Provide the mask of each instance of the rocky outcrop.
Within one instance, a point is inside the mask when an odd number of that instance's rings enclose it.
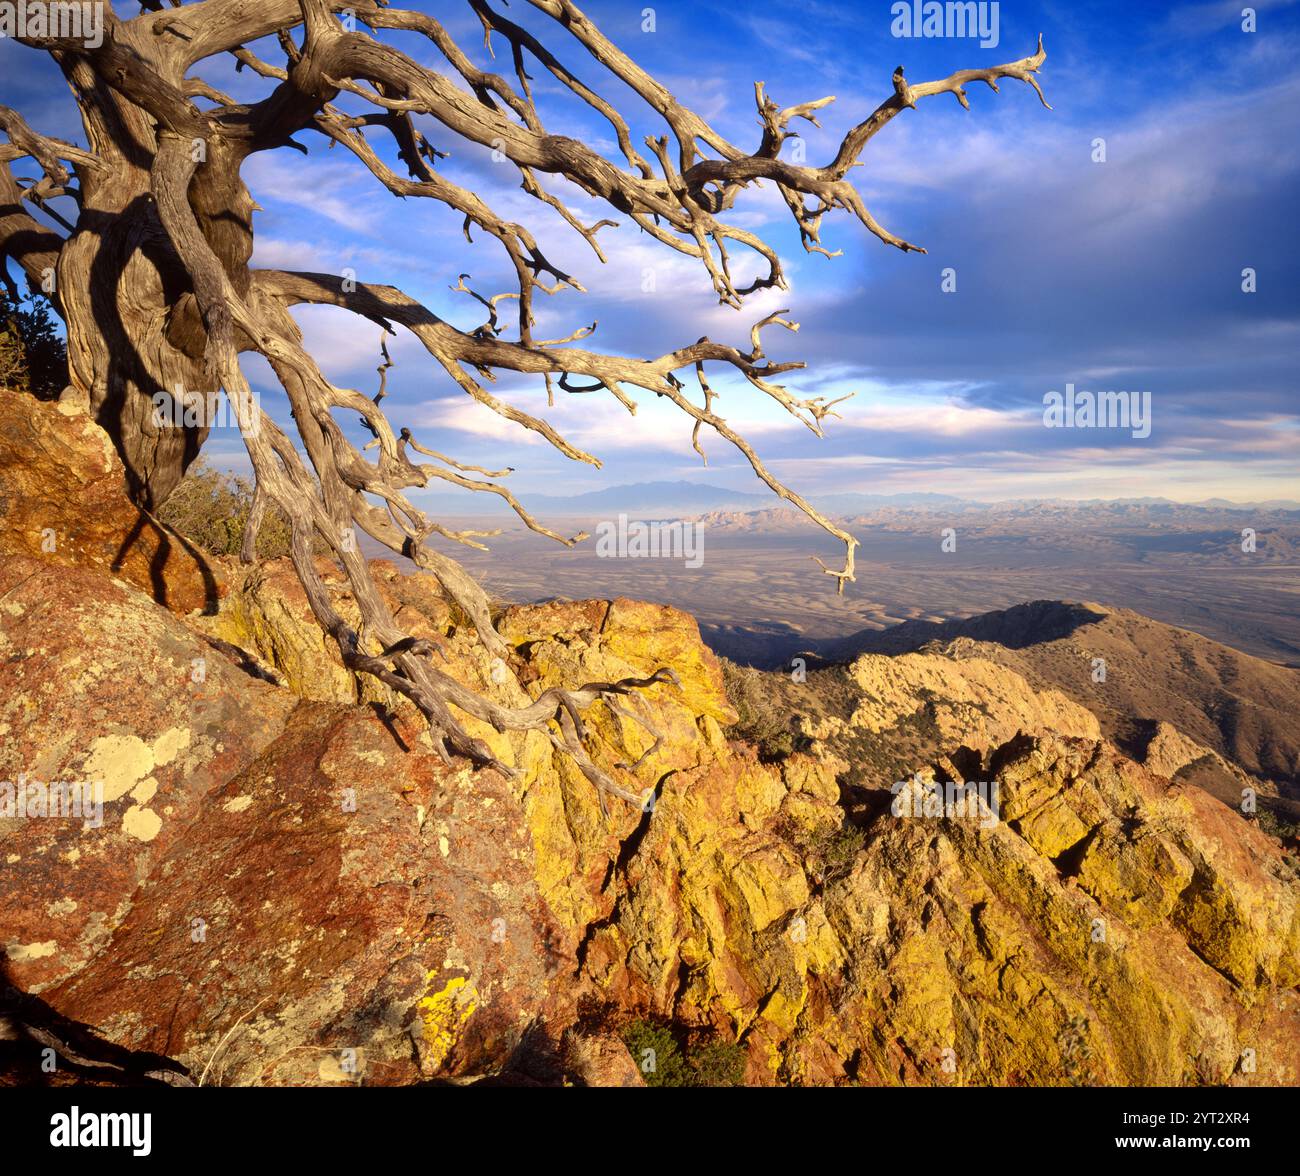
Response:
[[[181,620],[93,567],[68,570],[22,556],[0,561],[0,777],[103,782],[103,821],[0,816],[0,888],[23,899],[0,910],[4,971],[17,987],[113,1046],[178,1059],[196,1082],[233,1084],[396,1083],[481,1080],[636,1085],[641,1079],[610,1026],[653,1018],[743,1044],[750,1083],[1300,1083],[1300,879],[1278,846],[1200,789],[1132,762],[1101,738],[1090,712],[994,664],[920,656],[859,662],[858,749],[924,711],[942,748],[901,794],[842,795],[850,764],[827,743],[769,764],[725,732],[734,719],[717,664],[685,614],[623,599],[514,607],[498,617],[518,681],[499,681],[452,608],[423,581],[379,564],[376,575],[405,628],[439,643],[449,672],[508,701],[561,682],[640,676],[672,664],[682,685],[657,684],[636,704],[663,742],[635,771],[637,789],[653,788],[651,811],[602,807],[590,785],[541,735],[476,730],[518,776],[441,762],[404,704],[356,683],[318,638],[287,567],[270,563],[233,579],[219,616]],[[620,775],[654,743],[647,727],[599,703],[585,714],[595,759]],[[926,807],[935,778],[998,782],[995,821]]]
[[[1018,674],[994,663],[973,658],[956,663],[950,659],[924,654],[909,654],[893,657],[866,654],[855,660],[847,670],[862,696],[846,726],[872,733],[885,731],[924,710],[944,746],[965,746],[982,750],[1003,742],[1021,731],[1055,731],[1063,735],[1091,739],[1100,738],[1100,728],[1095,715],[1055,690],[1032,691]]]
[[[1001,781],[1002,820],[987,829],[966,820],[882,813],[862,831],[845,829],[830,780],[817,766],[793,759],[777,781],[740,758],[736,789],[687,780],[670,782],[625,877],[628,885],[608,926],[598,929],[585,958],[586,971],[612,991],[627,991],[648,1007],[728,1027],[746,1041],[756,1079],[792,1082],[1224,1082],[1237,1080],[1242,1059],[1269,1058],[1272,1081],[1297,1081],[1297,876],[1272,843],[1195,787],[1170,789],[1100,743],[1043,735],[993,750],[985,777]],[[836,843],[857,837],[848,855]]]
[[[1092,711],[1052,689],[1036,689],[966,636],[960,650],[859,657],[847,671],[857,698],[847,715],[804,726],[806,752],[767,763],[725,732],[736,716],[693,620],[672,609],[620,599],[508,608],[496,620],[512,654],[512,676],[496,673],[434,581],[374,563],[377,586],[403,630],[436,644],[447,672],[507,703],[522,703],[548,686],[677,670],[680,685],[657,685],[619,711],[597,703],[585,717],[595,759],[653,794],[649,811],[603,809],[587,781],[539,732],[502,734],[468,722],[517,776],[441,761],[407,703],[339,665],[285,560],[246,568],[202,560],[121,495],[122,469],[105,435],[88,419],[24,397],[1,398],[0,411],[0,894],[4,982],[51,1016],[126,1056],[174,1058],[197,1083],[276,1084],[497,1080],[639,1086],[643,1080],[615,1029],[646,1017],[743,1044],[752,1083],[1300,1082],[1300,921],[1294,860],[1190,781],[1207,761],[1237,787],[1241,769],[1164,723],[1152,730],[1141,765],[1108,744]],[[997,782],[992,807],[973,819],[943,804],[942,783]],[[357,621],[342,575],[320,565],[339,613]],[[881,771],[911,757],[915,776],[893,796]]]
[[[1176,777],[1180,771],[1202,759],[1212,757],[1215,762],[1227,768],[1226,763],[1217,754],[1189,739],[1169,723],[1162,721],[1157,723],[1152,731],[1144,753],[1143,762],[1153,773],[1171,778]]]
[[[460,1069],[481,1073],[499,1067],[551,1003],[573,1010],[566,983],[547,996],[560,970],[551,919],[538,898],[531,844],[517,796],[499,774],[445,766],[402,721],[364,707],[303,701],[243,670],[141,594],[99,576],[19,559],[0,562],[4,663],[0,675],[0,776],[11,781],[94,781],[102,786],[102,819],[56,819],[36,813],[0,820],[0,888],[23,901],[6,903],[0,926],[6,973],[14,984],[118,1046],[177,1057],[197,1080],[248,1083],[339,1081],[405,1082]]]
[[[88,415],[11,391],[0,391],[0,555],[29,555],[64,567],[93,567],[136,586],[167,607],[181,613],[213,607],[220,588],[210,563],[190,543],[125,498],[125,470],[108,436]]]
[[[850,644],[863,651],[892,654],[920,650],[953,659],[975,658],[1003,664],[1038,689],[1056,689],[1097,715],[1106,736],[1132,750],[1146,741],[1148,727],[1162,721],[1264,782],[1273,781],[1300,798],[1300,728],[1294,718],[1300,706],[1300,676],[1294,668],[1249,655],[1192,632],[1152,620],[1130,610],[1093,603],[1037,601],[996,612],[945,623],[910,622],[878,634],[860,634]]]
[[[55,785],[58,806],[83,799],[74,786],[94,781],[104,809],[78,818],[51,816],[48,808],[24,819],[6,814],[0,821],[0,892],[23,899],[6,902],[0,938],[13,979],[30,992],[56,986],[97,956],[130,906],[131,896],[193,821],[207,795],[250,762],[282,728],[297,700],[251,679],[136,590],[92,570],[69,568],[27,557],[0,558],[0,779],[12,785],[5,797],[12,813],[18,788],[29,787],[37,800]]]

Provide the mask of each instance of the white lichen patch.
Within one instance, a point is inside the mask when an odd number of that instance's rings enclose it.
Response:
[[[104,803],[111,803],[130,793],[141,804],[146,803],[152,792],[143,799],[136,795],[137,786],[143,786],[151,782],[146,779],[156,766],[164,766],[173,762],[180,751],[189,746],[192,732],[187,728],[173,727],[164,732],[150,745],[134,734],[101,736],[94,741],[82,769],[87,780],[102,784]]]
[[[5,950],[10,963],[23,963],[53,956],[58,949],[57,942],[53,940],[27,944],[7,943]]]
[[[164,732],[154,741],[153,748],[154,762],[160,767],[171,763],[179,752],[190,745],[192,734],[189,728],[174,727]]]
[[[47,904],[47,914],[53,917],[56,917],[72,913],[78,906],[78,902],[70,897],[64,897]]]
[[[225,812],[234,814],[242,812],[249,808],[253,802],[253,797],[248,795],[244,795],[227,800],[222,807]]]
[[[152,770],[155,762],[152,749],[135,734],[123,735],[112,734],[95,738],[83,767],[83,774],[90,781],[102,784],[104,803],[111,803],[126,795]]]
[[[147,777],[131,791],[131,796],[139,806],[147,805],[157,791],[157,781],[152,777]]]
[[[323,1083],[341,1083],[358,1084],[365,1069],[364,1050],[348,1050],[337,1053],[331,1052],[320,1058],[317,1067],[317,1079]]]
[[[159,815],[138,805],[132,805],[124,814],[122,824],[123,832],[143,842],[153,841],[162,827],[162,820]]]

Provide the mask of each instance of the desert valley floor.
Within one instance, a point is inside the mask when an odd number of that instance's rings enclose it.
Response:
[[[803,651],[842,655],[841,642],[859,631],[881,630],[905,621],[956,619],[1037,599],[1089,600],[1138,611],[1155,620],[1191,630],[1252,655],[1287,665],[1300,665],[1300,524],[1294,511],[1276,512],[1261,526],[1257,553],[1241,553],[1239,535],[1246,513],[1187,510],[1156,520],[1148,507],[1116,519],[1114,510],[1079,508],[1057,512],[977,510],[953,518],[937,512],[903,511],[843,521],[860,540],[856,579],[841,597],[811,557],[832,563],[843,555],[840,545],[786,511],[705,515],[702,566],[690,569],[680,559],[598,559],[593,538],[570,549],[501,519],[453,520],[453,525],[505,527],[486,552],[447,547],[498,597],[513,602],[615,595],[670,604],[694,614],[708,643],[731,659],[770,668]],[[596,519],[548,520],[567,535],[595,529]],[[941,552],[940,530],[952,524],[957,532],[957,551]]]

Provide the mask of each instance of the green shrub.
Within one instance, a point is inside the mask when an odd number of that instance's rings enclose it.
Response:
[[[792,715],[772,680],[774,676],[721,658],[726,692],[740,720],[728,730],[728,737],[756,745],[762,762],[775,762],[786,758],[797,749],[796,733],[792,727]]]
[[[738,1043],[716,1040],[701,1045],[693,1050],[688,1050],[688,1064],[694,1072],[695,1078],[693,1085],[711,1087],[729,1087],[742,1085],[747,1059],[746,1049]]]
[[[646,1020],[635,1020],[622,1029],[623,1039],[648,1086],[691,1087],[736,1086],[742,1084],[747,1056],[743,1045],[713,1037],[684,1037],[680,1040],[671,1027]]]
[[[158,511],[159,518],[205,550],[215,555],[237,555],[242,547],[245,528],[253,500],[253,487],[247,480],[213,468],[200,457]],[[274,558],[288,554],[290,549],[291,531],[287,517],[275,507],[268,507],[259,530],[256,550],[259,558]]]
[[[641,1071],[648,1086],[690,1086],[689,1073],[679,1045],[669,1029],[639,1019],[624,1028],[623,1038],[635,1063]]]
[[[846,823],[837,827],[831,827],[820,830],[814,840],[811,850],[812,859],[816,862],[824,885],[849,875],[865,843],[864,835],[856,826]]]
[[[1295,838],[1300,837],[1300,825],[1290,819],[1285,814],[1266,808],[1261,808],[1256,814],[1255,819],[1257,826],[1264,832],[1284,842]]]
[[[38,293],[19,300],[0,288],[0,385],[13,390],[26,392],[46,400],[56,399],[68,382],[66,345],[58,333],[56,319],[51,315],[48,301]]]
[[[778,818],[774,828],[776,833],[792,846],[812,875],[824,887],[849,875],[865,843],[865,836],[862,830],[850,822],[821,824],[809,829],[782,813]]]

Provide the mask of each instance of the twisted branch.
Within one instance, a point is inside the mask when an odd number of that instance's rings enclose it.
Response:
[[[701,430],[707,427],[739,451],[762,481],[846,547],[842,568],[822,567],[841,591],[854,578],[855,540],[772,474],[749,443],[719,415],[705,365],[722,365],[819,436],[841,400],[797,395],[776,379],[804,364],[767,358],[761,333],[768,326],[799,330],[784,309],[752,324],[748,351],[704,338],[650,360],[607,355],[578,346],[596,331],[595,321],[554,339],[534,340],[534,296],[583,291],[582,283],[548,260],[527,228],[498,216],[481,197],[438,173],[441,151],[416,124],[416,116],[431,118],[447,135],[492,149],[518,172],[521,190],[564,221],[604,261],[597,233],[620,222],[582,217],[543,186],[540,176],[558,175],[665,247],[698,261],[722,304],[738,309],[756,290],[788,288],[779,256],[761,237],[725,219],[744,189],[767,180],[777,186],[808,252],[836,256],[820,241],[824,214],[844,209],[880,240],[904,251],[925,251],[879,225],[847,178],[875,133],[923,98],[948,92],[969,109],[968,85],[1018,79],[1036,90],[1044,49],[1018,61],[911,86],[898,68],[890,95],[817,167],[782,158],[796,119],[815,126],[829,96],[782,108],[758,81],[754,91],[762,137],[751,152],[732,144],[609,41],[571,0],[528,0],[620,86],[627,87],[662,120],[669,133],[634,145],[627,117],[540,40],[483,0],[468,0],[491,50],[494,36],[507,46],[514,79],[476,67],[437,18],[372,0],[203,0],[170,9],[151,1],[139,17],[125,21],[106,9],[104,44],[94,48],[49,36],[25,41],[54,55],[73,84],[97,149],[89,151],[37,134],[14,110],[0,109],[0,248],[34,277],[67,247],[28,212],[61,195],[79,196],[135,172],[144,175],[150,201],[116,201],[147,239],[155,223],[165,237],[159,255],[171,301],[158,309],[175,341],[230,397],[257,479],[242,558],[254,559],[257,527],[271,504],[291,521],[293,561],[318,624],[333,638],[348,669],[371,675],[411,701],[427,719],[440,752],[511,771],[455,717],[457,710],[499,731],[542,730],[599,790],[638,805],[643,797],[596,765],[584,746],[583,711],[598,701],[652,734],[651,749],[614,769],[632,776],[659,747],[661,736],[619,697],[678,680],[667,667],[646,678],[549,690],[527,704],[483,592],[458,564],[426,544],[435,535],[475,547],[492,532],[450,530],[413,505],[407,492],[436,482],[502,498],[531,530],[570,545],[583,539],[547,529],[500,481],[512,472],[461,463],[391,425],[382,408],[391,362],[385,336],[404,327],[468,397],[579,462],[601,465],[545,421],[485,390],[499,370],[542,376],[548,397],[606,392],[634,415],[638,390],[670,402],[692,422],[691,444],[704,459]],[[305,130],[345,148],[390,194],[437,200],[501,245],[512,267],[517,289],[480,295],[461,273],[454,287],[486,308],[486,321],[462,331],[393,286],[349,283],[334,275],[251,269],[253,200],[240,179],[241,164],[257,151],[303,147],[293,136]],[[508,706],[458,683],[433,663],[435,648],[400,631],[351,537],[354,526],[434,575],[467,616],[485,650],[507,667]],[[305,349],[289,308],[301,304],[335,305],[382,327],[379,388],[374,396],[331,384]],[[530,61],[611,126],[618,149],[616,159],[548,129],[533,95]],[[288,399],[305,455],[255,403],[238,361],[241,351],[264,356]],[[272,86],[260,102],[238,103],[194,73],[204,61],[225,54]],[[363,621],[358,632],[334,610],[315,565],[318,541],[342,564]],[[375,38],[396,29],[427,38],[463,86]],[[372,438],[362,450],[349,443],[334,417],[338,408],[357,413]],[[739,286],[731,250],[755,252],[767,271]],[[391,136],[406,177],[388,165],[365,136],[374,130]],[[8,168],[15,159],[32,158],[43,174],[21,189]],[[265,61],[248,47],[273,36],[284,54],[284,66]],[[688,397],[679,371],[693,369],[703,402]],[[333,105],[342,93],[370,108],[352,115]],[[517,303],[513,331],[499,316],[504,301]],[[191,149],[200,140],[209,147],[200,164]],[[59,217],[74,242],[81,226]]]

